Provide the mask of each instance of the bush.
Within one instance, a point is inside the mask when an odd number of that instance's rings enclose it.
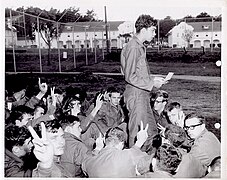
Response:
[[[173,48],[176,48],[177,46],[177,44],[173,44]]]

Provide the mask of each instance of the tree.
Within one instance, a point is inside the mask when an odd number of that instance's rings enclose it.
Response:
[[[159,36],[162,42],[166,37],[166,35],[176,24],[177,23],[173,20],[172,20],[170,16],[168,16],[162,20],[159,21]],[[157,33],[156,31],[156,35],[157,37]]]
[[[185,29],[182,35],[182,38],[187,42],[187,46],[189,49],[190,45],[190,40],[192,39],[193,35],[193,30],[187,29]]]
[[[195,17],[197,18],[210,17],[212,17],[207,13],[205,12],[201,12],[200,14]]]

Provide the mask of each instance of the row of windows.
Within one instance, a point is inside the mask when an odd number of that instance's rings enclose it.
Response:
[[[78,37],[79,37],[79,35],[75,36]],[[96,33],[95,36],[97,36]],[[106,36],[106,34],[103,35]],[[70,37],[70,35],[67,36]]]
[[[177,37],[179,37],[179,33],[177,33]],[[194,36],[199,37],[198,33],[197,35]],[[206,34],[206,37],[208,37],[208,34]],[[217,36],[217,34],[214,35]]]

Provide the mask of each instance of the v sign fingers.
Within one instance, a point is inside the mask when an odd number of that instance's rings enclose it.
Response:
[[[28,126],[28,130],[29,130],[34,140],[35,139],[40,139],[40,138],[35,131],[32,126]]]
[[[140,131],[141,130],[143,130],[143,122],[141,121]]]

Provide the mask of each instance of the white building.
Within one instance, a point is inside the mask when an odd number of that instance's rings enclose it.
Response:
[[[65,25],[62,31],[58,40],[59,44],[59,48],[73,48],[73,45],[75,45],[75,49],[79,51],[82,48],[95,48],[93,47],[99,48],[106,47],[106,34],[105,23],[103,22],[78,22],[73,25],[72,23],[67,23],[69,24]],[[110,48],[122,48],[124,43],[124,38],[123,38],[119,36],[123,33],[133,33],[134,31],[133,24],[132,22],[118,21],[112,21],[108,22],[108,38],[110,41]],[[40,37],[40,47],[43,48],[48,48],[47,44],[44,41],[37,33],[35,35],[35,41],[37,45],[38,46],[39,46],[38,39]],[[57,40],[55,37],[52,41],[51,46],[53,48],[57,48]]]
[[[215,20],[212,24],[212,22],[195,22],[187,23],[190,25],[194,27],[194,33],[193,37],[191,41],[191,44],[193,44],[193,47],[198,48],[199,48],[202,46],[205,48],[210,48],[210,44],[211,44],[213,40],[213,44],[215,44],[214,48],[215,47],[218,47],[218,44],[221,43],[221,22],[215,22]]]
[[[194,28],[192,26],[187,24],[188,23],[182,22],[181,23],[175,26],[167,33],[168,37],[168,43],[170,47],[176,47],[178,48],[187,47],[188,43],[187,42],[183,37],[183,35],[185,32],[185,30],[193,31]]]
[[[17,31],[15,27],[10,25],[12,24],[11,23],[9,19],[8,19],[6,23],[5,24],[5,46],[8,47],[12,47],[12,46],[17,44]]]
[[[182,33],[184,32],[181,30],[187,27],[192,27],[193,29],[193,36],[190,41],[190,44],[195,48],[201,48],[202,46],[209,49],[211,44],[213,41],[214,47],[218,47],[218,44],[221,43],[221,22],[215,22],[215,20],[212,24],[212,22],[187,22],[189,23],[182,22],[176,26],[171,29],[168,33],[168,43],[170,47],[171,47],[175,46],[180,48],[182,47],[186,47],[186,43],[182,37]]]

